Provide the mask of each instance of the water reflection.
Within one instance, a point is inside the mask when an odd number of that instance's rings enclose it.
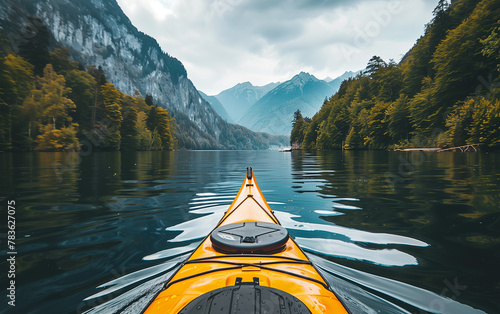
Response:
[[[418,155],[383,152],[329,152],[316,154],[301,152],[286,154],[275,152],[215,152],[174,152],[94,153],[77,163],[68,163],[66,153],[0,154],[0,199],[14,198],[19,205],[16,216],[19,252],[18,297],[29,301],[19,305],[19,313],[73,313],[88,310],[92,313],[126,312],[137,313],[162,285],[185,255],[213,228],[236,194],[247,166],[253,166],[259,185],[280,220],[304,249],[308,250],[346,299],[350,299],[354,312],[407,313],[433,312],[444,313],[476,313],[476,308],[493,313],[500,309],[498,284],[500,200],[500,154],[430,154]],[[387,174],[401,177],[394,185],[387,181]],[[61,174],[53,165],[65,165]],[[401,166],[404,161],[411,166],[411,171]]]
[[[295,238],[297,242],[304,250],[332,256],[342,257],[352,259],[369,262],[384,266],[395,266],[416,265],[418,264],[417,259],[413,256],[395,249],[368,249],[357,245],[357,244],[345,242],[340,240],[316,238],[302,238],[298,237]]]
[[[458,313],[486,313],[455,301],[442,295],[401,282],[346,267],[326,260],[311,254],[308,254],[310,259],[323,270],[330,282],[335,282],[338,288],[337,291],[345,292],[342,286],[347,284],[343,281],[339,281],[339,277],[353,282],[365,288],[371,289],[380,294],[384,294],[386,298],[385,301],[397,300],[413,306],[420,310],[420,312],[425,311],[432,313],[447,313],[451,314]],[[384,305],[379,298],[372,300],[367,300],[362,296],[366,308],[370,309],[367,313]],[[390,312],[382,311],[374,311],[376,312],[389,313],[394,311],[393,308]],[[350,300],[349,296],[345,296],[345,299]],[[347,302],[353,303],[352,299]]]
[[[393,269],[386,276],[429,289],[435,293],[473,305],[478,308],[490,308],[489,313],[500,310],[500,305],[493,295],[500,293],[499,287],[491,277],[499,278],[498,258],[493,258],[500,249],[500,232],[498,226],[500,219],[500,154],[412,153],[367,152],[339,151],[318,154],[294,153],[292,163],[294,186],[297,192],[304,193],[304,185],[310,193],[325,199],[333,199],[346,196],[357,200],[345,200],[339,203],[360,208],[356,210],[338,208],[337,204],[328,205],[336,214],[324,216],[325,209],[321,209],[320,219],[331,223],[336,226],[343,226],[358,232],[383,233],[402,236],[426,243],[428,246],[411,245],[402,247],[389,245],[375,246],[368,246],[369,249],[397,249],[416,258],[418,265],[418,271],[402,267],[397,270]],[[320,243],[313,243],[313,251],[333,261],[375,273],[381,271],[355,259],[341,261],[346,256],[338,256],[333,248],[318,249]],[[450,282],[462,282],[466,291],[450,289]],[[448,309],[440,311],[439,306],[431,312],[458,313]],[[314,187],[307,183],[309,178],[315,182]],[[318,219],[309,215],[306,221]]]

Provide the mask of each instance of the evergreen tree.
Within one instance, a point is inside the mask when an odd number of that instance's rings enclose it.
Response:
[[[94,99],[93,104],[91,108],[91,125],[94,126],[96,125],[99,108],[102,104],[102,96],[101,89],[103,85],[107,83],[107,79],[106,78],[103,70],[101,66],[96,68],[95,65],[89,65],[87,68],[87,72],[93,77],[95,81],[94,92]]]
[[[136,98],[125,94],[123,101],[122,112],[123,121],[121,124],[120,135],[121,133],[121,150],[127,150],[129,151],[138,149],[138,143],[139,139],[137,129],[137,116],[138,118],[137,102]]]
[[[467,130],[470,135],[467,141],[468,144],[484,143],[491,147],[500,147],[500,99],[496,98],[491,100],[484,97],[479,97],[470,101],[474,102],[471,104],[473,108],[471,118],[471,123]]]
[[[29,62],[34,65],[34,73],[39,76],[43,75],[43,71],[45,67],[50,61],[49,51],[50,37],[50,31],[40,18],[30,16],[27,23],[22,30],[19,45],[18,44],[19,51],[19,55],[26,59]]]
[[[500,25],[492,30],[488,37],[480,41],[483,46],[482,53],[484,57],[490,58],[497,64],[496,71],[500,73]],[[498,25],[500,24],[500,20],[497,24]]]
[[[73,70],[78,69],[78,63],[70,59],[69,49],[65,48],[58,48],[49,54],[50,58],[50,62],[57,73],[62,74],[66,77],[66,72]]]
[[[161,140],[162,146],[161,146],[163,150],[168,150],[173,148],[174,141],[172,133],[170,127],[170,115],[166,109],[160,107],[156,107],[157,115],[157,121],[156,130]]]
[[[149,108],[148,117],[146,121],[147,125],[147,127],[153,132],[156,127],[157,127],[158,121],[158,113],[157,108],[156,106],[152,106]]]
[[[91,115],[96,95],[95,96],[96,83],[95,79],[91,75],[84,71],[76,69],[67,71],[65,76],[66,80],[66,85],[70,90],[68,97],[76,104],[76,109],[71,113],[75,122],[77,122],[82,130],[86,130],[91,128]]]
[[[147,115],[144,111],[139,111],[137,114],[137,118],[135,127],[137,132],[137,149],[142,150],[150,150],[153,143],[152,140],[152,132],[147,128],[146,123]]]
[[[380,57],[378,56],[373,56],[369,61],[367,65],[365,74],[371,76],[376,73],[379,69],[387,66],[386,62]]]
[[[390,144],[390,140],[387,134],[387,123],[384,118],[389,104],[382,101],[377,101],[370,111],[367,120],[367,132],[368,134],[364,136],[364,147],[371,149],[381,149],[385,148]]]
[[[151,94],[147,94],[145,100],[146,105],[151,106],[153,106],[153,98]]]
[[[121,111],[122,107],[122,93],[114,87],[114,85],[110,83],[105,83],[101,88],[101,95],[103,100],[102,107],[103,117],[97,124],[100,130],[100,133],[103,138],[102,143],[102,149],[118,150],[120,149],[121,141],[121,137],[120,130],[123,119]]]
[[[470,16],[454,29],[448,32],[446,38],[440,43],[435,52],[432,60],[436,74],[431,97],[431,104],[433,108],[433,113],[429,118],[432,127],[444,127],[444,113],[455,105],[456,101],[461,101],[473,93],[481,83],[478,78],[486,78],[498,64],[497,58],[487,58],[482,54],[483,46],[479,39],[487,38],[493,31],[500,15],[500,3],[495,0],[483,0],[477,4]]]
[[[12,54],[9,54],[0,61],[0,151],[14,149],[22,147],[28,148],[27,132],[24,131],[26,127],[20,113],[20,107],[25,97],[30,94],[35,82],[33,71],[34,67],[23,58]]]
[[[403,93],[399,99],[389,105],[386,110],[384,120],[387,124],[387,134],[390,138],[390,142],[396,144],[400,144],[404,141],[409,141],[409,135],[411,131],[409,117],[410,116],[408,108],[408,97],[405,95]]]
[[[294,113],[294,118],[292,122],[292,129],[290,139],[290,145],[292,145],[296,144],[301,145],[303,141],[304,135],[303,133],[304,121],[303,117],[299,109]]]

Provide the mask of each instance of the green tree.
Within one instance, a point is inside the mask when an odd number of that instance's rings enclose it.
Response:
[[[376,76],[378,80],[376,88],[372,92],[372,94],[376,95],[377,100],[386,102],[390,102],[394,101],[399,98],[400,93],[403,85],[403,73],[402,68],[392,61],[386,66],[382,68],[377,71]]]
[[[67,71],[65,76],[66,80],[66,85],[70,90],[68,97],[76,104],[76,108],[72,114],[74,121],[79,124],[81,129],[90,129],[92,125],[91,122],[91,114],[95,99],[96,80],[91,75],[84,71],[76,69]]]
[[[325,150],[333,148],[333,140],[331,132],[332,131],[328,128],[328,124],[327,120],[322,120],[318,127],[318,136],[316,142],[316,149],[323,150]]]
[[[56,72],[62,74],[66,77],[66,72],[78,69],[78,63],[70,59],[69,49],[65,48],[58,48],[49,53],[50,57],[50,62]]]
[[[77,136],[77,132],[78,124],[74,123],[68,127],[63,127],[60,129],[54,129],[51,124],[44,126],[42,130],[42,134],[38,135],[36,140],[37,146],[34,150],[49,151],[59,151],[76,150],[79,146],[79,142]]]
[[[435,73],[431,59],[437,47],[446,36],[446,32],[451,28],[453,28],[461,22],[458,20],[452,23],[453,19],[448,10],[449,6],[448,1],[440,0],[433,12],[434,16],[430,23],[426,25],[425,35],[420,38],[412,49],[407,54],[403,60],[403,68],[404,76],[403,93],[411,98],[416,94],[421,91],[423,79],[426,77],[434,78]],[[462,3],[457,3],[457,6],[462,6]]]
[[[437,47],[432,59],[436,73],[431,96],[434,112],[429,118],[432,127],[440,127],[444,126],[443,114],[458,102],[475,92],[477,86],[481,84],[478,78],[484,78],[491,74],[491,70],[497,67],[499,61],[494,57],[485,57],[482,53],[484,46],[480,43],[480,39],[487,38],[494,30],[500,14],[500,3],[496,0],[483,0],[477,4],[470,16],[454,29],[447,32],[447,36]]]
[[[434,85],[432,79],[429,77],[424,78],[422,91],[415,95],[411,100],[409,104],[411,122],[413,131],[412,136],[416,138],[418,142],[423,142],[428,140],[431,135],[433,128],[437,126],[436,112],[439,112],[439,104],[434,102],[432,97],[434,90]]]
[[[470,126],[467,128],[470,136],[467,142],[469,144],[484,143],[491,147],[500,147],[500,102],[499,98],[490,100],[483,97],[478,97],[478,98],[470,100],[472,107],[473,107]]]
[[[384,122],[387,123],[387,134],[390,138],[390,142],[395,144],[399,143],[400,144],[404,141],[409,141],[409,136],[411,129],[409,118],[410,114],[408,108],[408,98],[406,95],[402,94],[396,101],[389,104],[385,113]]]
[[[153,98],[151,94],[147,94],[145,100],[146,105],[151,106],[155,105],[153,103]]]
[[[295,112],[294,113],[294,117],[292,123],[292,129],[290,139],[290,145],[298,144],[299,146],[302,144],[304,137],[304,120],[302,115],[299,109]]]
[[[152,132],[147,128],[146,123],[147,115],[144,111],[139,111],[137,114],[137,118],[135,127],[137,131],[137,149],[142,150],[150,150],[152,145],[153,145],[152,136]]]
[[[146,121],[147,125],[148,128],[152,131],[157,127],[158,121],[158,114],[157,107],[153,105],[154,106],[150,106],[147,119]]]
[[[0,151],[4,150],[17,149],[21,147],[27,147],[28,141],[20,111],[20,106],[26,96],[30,94],[35,82],[33,71],[34,67],[23,58],[13,54],[9,54],[0,61]]]
[[[380,57],[378,56],[373,56],[369,61],[367,65],[365,74],[366,74],[370,76],[374,75],[378,70],[382,68],[387,66],[386,62]]]
[[[482,53],[485,57],[495,60],[497,66],[496,68],[497,72],[500,72],[500,26],[493,29],[489,36],[483,40],[479,40],[483,46]],[[500,21],[496,23],[498,24],[500,23]]]
[[[122,93],[114,87],[114,85],[110,83],[105,83],[101,88],[101,94],[103,102],[102,105],[102,119],[97,122],[102,137],[102,149],[118,150],[120,149],[121,141],[121,137],[120,130],[123,119],[121,111],[122,107]]]
[[[137,124],[138,111],[137,109],[138,105],[137,103],[137,99],[129,95],[125,95],[123,100],[122,113],[123,121],[121,124],[120,135],[121,133],[121,150],[131,151],[132,150],[136,150],[138,147],[139,137],[138,139]]]
[[[70,90],[65,85],[65,80],[63,76],[56,73],[53,69],[52,65],[48,64],[44,70],[44,76],[38,79],[38,88],[33,89],[30,96],[26,97],[21,108],[21,114],[25,118],[24,123],[28,123],[28,136],[31,141],[35,140],[36,145],[35,149],[42,150],[60,150],[69,148],[73,149],[77,147],[76,134],[78,125],[73,123],[69,112],[74,109],[75,105],[70,99],[66,97]]]
[[[468,129],[470,126],[472,118],[471,117],[474,110],[475,100],[471,98],[466,101],[459,103],[457,103],[447,116],[446,123],[447,130],[446,131],[446,135],[448,139],[448,144],[455,146],[460,146],[465,144],[469,137]]]
[[[64,126],[69,126],[72,120],[70,113],[76,107],[73,101],[67,97],[71,89],[65,86],[66,82],[64,76],[57,74],[53,69],[52,65],[48,64],[45,68],[43,77],[39,78],[39,82],[41,93],[40,105],[42,109],[41,117],[43,124],[53,124],[54,129]]]
[[[24,98],[29,95],[35,84],[34,66],[23,58],[17,55],[9,54],[2,60],[0,78],[3,82],[0,86],[0,96],[2,100],[14,106],[19,105],[23,102]]]
[[[170,124],[171,117],[166,109],[160,107],[156,107],[157,113],[157,125],[156,129],[161,140],[162,144],[162,150],[168,150],[173,148],[174,142],[173,135],[171,131]]]
[[[18,46],[19,50],[19,55],[26,59],[29,62],[34,65],[34,73],[39,76],[43,75],[44,68],[50,61],[49,51],[50,39],[50,31],[40,18],[30,16],[27,18],[28,22],[21,31],[20,41]]]
[[[370,111],[367,120],[367,131],[368,135],[364,137],[364,146],[370,149],[381,149],[386,148],[389,144],[390,140],[387,134],[387,124],[384,118],[389,104],[381,101],[377,101]]]
[[[94,79],[96,83],[94,87],[94,99],[93,104],[91,108],[91,125],[96,126],[99,107],[102,107],[102,94],[101,89],[104,84],[108,83],[103,70],[101,66],[97,67],[94,65],[87,66],[87,71]]]

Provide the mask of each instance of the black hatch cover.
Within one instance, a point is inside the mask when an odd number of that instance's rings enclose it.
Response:
[[[258,278],[254,278],[254,282],[241,282],[241,278],[238,278],[235,285],[221,288],[215,290],[204,294],[198,297],[192,301],[179,312],[179,314],[231,314],[235,313],[242,314],[288,314],[292,313],[297,314],[312,314],[305,304],[294,296],[286,292],[273,288],[264,286],[260,286]]]
[[[211,235],[211,240],[214,247],[217,251],[228,253],[253,253],[270,254],[283,250],[288,239],[288,231],[283,227],[274,223],[258,222],[244,222],[242,223],[236,223],[222,226],[214,230]]]

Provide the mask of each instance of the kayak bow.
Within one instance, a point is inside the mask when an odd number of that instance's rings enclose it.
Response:
[[[246,177],[236,197],[215,228],[204,240],[169,280],[163,289],[148,306],[144,313],[148,314],[157,313],[308,313],[348,313],[342,303],[332,291],[328,284],[274,215],[257,184],[252,169],[248,167]]]

